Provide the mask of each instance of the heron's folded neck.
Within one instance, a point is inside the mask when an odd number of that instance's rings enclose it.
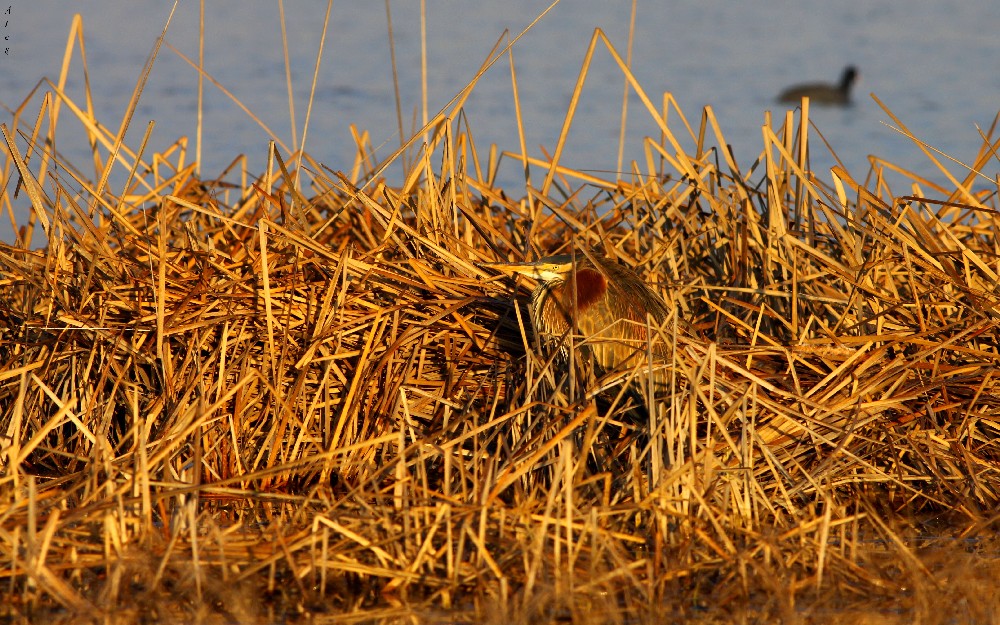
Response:
[[[605,294],[607,290],[607,281],[603,274],[593,269],[586,268],[577,271],[575,277],[576,303],[576,310],[582,314],[591,306],[598,302]],[[574,285],[572,275],[563,286],[567,295],[566,300],[571,301]]]

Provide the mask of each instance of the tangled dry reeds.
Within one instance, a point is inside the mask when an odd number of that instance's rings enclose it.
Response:
[[[305,154],[274,155],[262,176],[235,168],[214,180],[198,177],[182,142],[162,154],[119,151],[131,173],[122,192],[80,175],[46,148],[44,127],[5,127],[4,206],[31,203],[17,243],[0,247],[0,577],[9,615],[54,603],[81,614],[110,604],[147,618],[194,604],[242,618],[260,609],[387,617],[473,605],[478,618],[512,622],[564,617],[601,622],[639,622],[664,609],[715,615],[754,598],[765,615],[794,615],[797,595],[892,596],[922,606],[916,589],[942,587],[921,547],[931,526],[937,538],[980,540],[994,530],[1000,483],[996,184],[971,175],[944,188],[906,171],[910,188],[893,191],[880,176],[883,162],[861,183],[839,168],[828,187],[808,170],[808,111],[777,125],[750,169],[739,169],[708,109],[685,140],[647,141],[648,163],[611,182],[523,158],[547,179],[520,199],[491,185],[465,135],[443,114],[429,127],[430,144],[401,187],[387,187],[363,149],[352,173],[331,172]],[[566,251],[575,246],[597,247],[639,269],[694,324],[694,334],[675,337],[666,390],[639,406],[608,378],[578,380],[537,348],[522,307],[526,286],[495,275],[483,263]],[[971,169],[986,172],[997,146],[987,140]],[[997,574],[995,558],[975,565],[987,581]],[[996,599],[973,608],[996,612]],[[40,229],[43,246],[27,245]]]

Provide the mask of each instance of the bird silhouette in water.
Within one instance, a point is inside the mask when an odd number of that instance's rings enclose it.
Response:
[[[783,91],[778,97],[779,102],[798,104],[803,98],[808,97],[811,103],[832,106],[844,106],[851,103],[851,90],[859,75],[857,69],[853,65],[845,67],[838,84],[820,83],[810,83],[792,86]]]

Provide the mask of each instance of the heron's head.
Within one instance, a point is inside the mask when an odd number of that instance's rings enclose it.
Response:
[[[531,262],[509,263],[489,263],[488,266],[509,274],[520,274],[545,283],[566,282],[573,268],[574,264],[572,255],[565,254],[546,257]],[[581,254],[576,260],[578,270],[584,267],[585,259]]]

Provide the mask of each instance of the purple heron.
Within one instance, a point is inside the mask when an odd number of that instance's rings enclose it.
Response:
[[[493,263],[488,266],[505,272],[525,275],[539,281],[531,295],[529,311],[534,333],[545,342],[559,341],[571,331],[582,338],[597,365],[607,372],[645,365],[648,361],[648,338],[652,337],[653,357],[660,362],[672,346],[665,341],[655,339],[661,327],[666,334],[672,328],[667,322],[675,312],[634,270],[593,252],[585,251],[574,255],[569,254],[546,257],[533,262],[515,263]],[[686,323],[679,326],[687,331]]]

